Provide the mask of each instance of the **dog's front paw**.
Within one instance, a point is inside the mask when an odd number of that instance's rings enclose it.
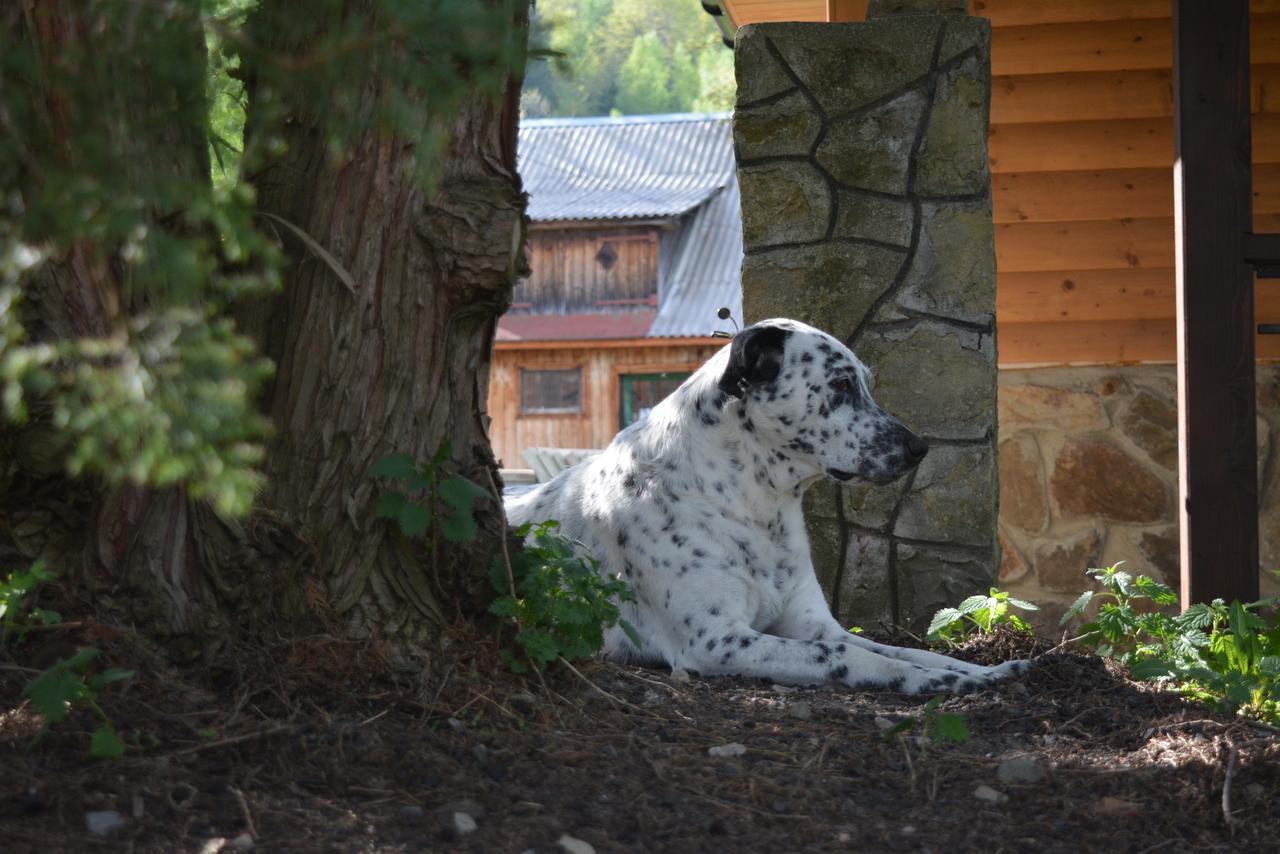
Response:
[[[1012,660],[992,667],[988,674],[990,679],[994,680],[1007,678],[1025,673],[1031,668],[1032,664],[1031,660]]]

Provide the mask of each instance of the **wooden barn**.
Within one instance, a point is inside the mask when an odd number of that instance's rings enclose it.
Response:
[[[728,115],[664,115],[644,117],[531,120],[520,126],[520,171],[530,197],[528,249],[532,275],[517,286],[514,305],[499,324],[489,394],[491,437],[497,455],[512,470],[526,467],[525,452],[529,447],[600,448],[673,389],[725,342],[711,336],[717,329],[733,331],[733,325],[716,317],[723,305],[740,321],[741,303],[738,281],[742,252],[739,200]]]

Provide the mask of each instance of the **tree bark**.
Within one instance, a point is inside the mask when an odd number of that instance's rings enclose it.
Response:
[[[496,320],[510,305],[513,285],[523,270],[524,198],[516,168],[519,77],[512,77],[500,104],[479,97],[468,102],[455,123],[436,192],[428,198],[415,174],[415,147],[372,131],[360,137],[341,161],[332,156],[319,112],[290,116],[283,127],[287,153],[252,177],[262,211],[295,224],[325,248],[355,280],[352,291],[294,235],[280,231],[291,260],[280,298],[242,318],[242,327],[255,330],[264,352],[279,366],[267,407],[276,432],[268,453],[268,484],[261,506],[305,541],[314,554],[313,578],[323,582],[331,612],[342,617],[349,635],[421,640],[457,613],[473,613],[486,597],[487,569],[505,532],[505,517],[497,496],[475,508],[481,535],[471,544],[439,544],[435,556],[405,542],[391,524],[374,516],[374,503],[382,487],[367,475],[373,462],[393,452],[428,460],[446,441],[452,448],[448,468],[487,488],[498,479],[484,411]],[[371,99],[384,82],[374,70],[366,82]]]
[[[321,244],[355,277],[353,293],[286,228],[279,230],[291,262],[279,297],[236,306],[237,320],[278,366],[264,403],[275,428],[266,459],[267,486],[250,520],[228,521],[174,489],[126,488],[103,494],[80,484],[74,510],[22,504],[56,495],[69,484],[53,467],[33,468],[37,453],[0,466],[0,555],[48,553],[58,539],[75,544],[85,580],[122,598],[136,624],[148,633],[185,638],[192,653],[220,640],[231,626],[287,629],[310,614],[338,618],[350,636],[421,642],[457,613],[473,614],[486,598],[487,567],[507,529],[498,498],[477,505],[478,539],[462,546],[442,545],[434,562],[372,511],[380,486],[367,475],[372,462],[393,451],[428,459],[444,441],[453,448],[447,468],[487,487],[497,479],[484,410],[495,322],[510,304],[512,286],[523,271],[524,200],[514,160],[520,80],[512,77],[501,102],[473,99],[457,118],[437,191],[428,198],[414,176],[412,146],[372,131],[359,138],[341,162],[331,156],[321,114],[291,116],[283,131],[288,152],[253,177],[262,211],[297,225]],[[28,331],[44,338],[108,335],[133,310],[108,252],[75,247],[43,270],[26,294]],[[36,39],[44,58],[87,49],[91,31],[74,1],[54,0],[0,12],[7,37]],[[138,171],[166,169],[195,180],[208,180],[209,166],[202,128],[153,127],[153,122],[128,129]],[[203,92],[151,93],[142,60],[101,84],[108,90],[142,92],[146,97],[203,98]],[[47,434],[38,421],[33,428],[0,430],[0,450],[38,445]],[[58,92],[40,92],[58,143],[74,146],[74,127],[60,128]],[[195,18],[179,37],[189,41],[191,61],[204,67],[203,34]],[[28,538],[33,509],[59,524]],[[367,85],[382,85],[375,71]]]

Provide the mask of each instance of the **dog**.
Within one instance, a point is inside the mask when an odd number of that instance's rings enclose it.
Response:
[[[621,431],[604,452],[563,471],[553,480],[504,501],[512,525],[555,519],[561,533],[588,547],[603,571],[627,581],[636,598],[621,609],[642,642],[638,647],[616,625],[606,632],[604,654],[614,661],[665,665],[707,675],[738,675],[794,685],[836,683],[856,689],[883,687],[905,693],[969,692],[1024,669],[1028,662],[1014,661],[992,667],[970,664],[936,653],[880,644],[847,632],[830,612],[812,565],[800,499],[817,480],[890,482],[917,466],[929,450],[926,442],[875,404],[868,389],[870,372],[837,338],[794,320],[772,319],[749,326],[641,420]]]

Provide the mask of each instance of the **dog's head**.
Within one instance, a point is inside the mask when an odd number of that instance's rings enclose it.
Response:
[[[737,333],[730,346],[727,366],[719,381],[720,391],[742,402],[738,409],[743,428],[758,435],[769,445],[813,465],[831,480],[846,481],[856,477],[881,482],[894,480],[919,464],[929,449],[926,443],[873,401],[867,385],[869,371],[850,350],[831,335],[796,321],[775,318],[755,324]]]

